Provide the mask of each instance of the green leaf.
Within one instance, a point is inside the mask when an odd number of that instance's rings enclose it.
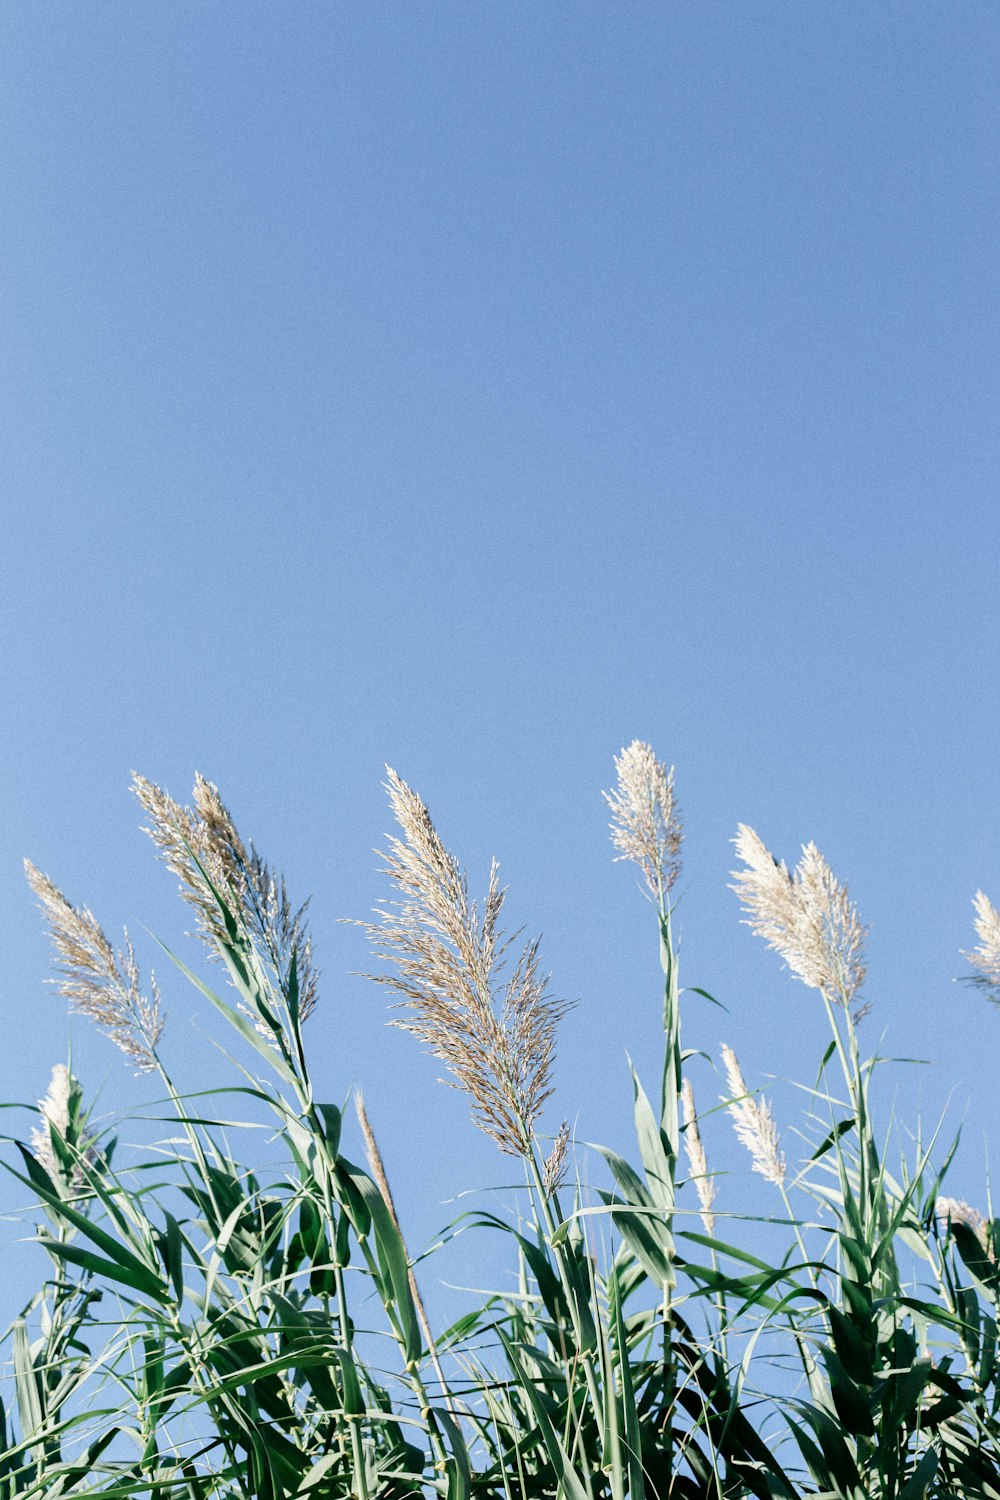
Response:
[[[555,1470],[562,1493],[570,1500],[594,1500],[590,1490],[582,1481],[554,1427],[534,1380],[527,1373],[518,1351],[500,1329],[498,1331],[512,1369],[517,1377],[520,1390],[530,1406],[541,1433],[549,1460]]]
[[[673,1177],[673,1163],[662,1134],[659,1122],[633,1068],[632,1075],[635,1102],[634,1109],[635,1125],[640,1152],[652,1201],[667,1216],[672,1215],[675,1207],[675,1195]]]
[[[45,1186],[32,1173],[32,1166],[36,1165],[30,1152],[18,1141],[18,1147],[28,1171],[27,1178],[11,1169],[13,1175],[22,1182],[35,1188],[41,1198],[110,1258],[124,1268],[149,1274],[149,1267],[133,1253],[112,1236],[91,1221],[86,1215],[71,1204],[60,1199],[52,1189],[50,1181],[45,1174]]]
[[[384,1302],[394,1310],[403,1337],[405,1358],[412,1364],[420,1359],[422,1341],[411,1290],[408,1260],[400,1233],[377,1186],[368,1175],[342,1157],[338,1164],[349,1177],[354,1191],[363,1203],[374,1232],[377,1254],[382,1273]]]
[[[80,1266],[94,1274],[137,1290],[159,1303],[168,1301],[168,1290],[165,1283],[138,1262],[134,1266],[104,1259],[78,1246],[40,1237],[39,1242],[48,1252],[59,1258]]]
[[[450,1451],[448,1462],[448,1479],[447,1500],[468,1500],[471,1494],[472,1474],[471,1462],[466,1444],[459,1425],[445,1409],[434,1408],[434,1416],[447,1441]]]
[[[630,1362],[627,1336],[616,1282],[614,1282],[611,1302],[619,1379],[621,1383],[621,1402],[625,1432],[626,1463],[629,1500],[645,1500],[645,1487],[641,1463],[642,1447],[641,1431]]]
[[[811,1163],[820,1160],[844,1135],[854,1127],[856,1119],[852,1116],[839,1121],[808,1159]]]
[[[159,945],[184,976],[217,1010],[254,1050],[258,1052],[285,1083],[294,1087],[297,1081],[293,1072],[274,1048],[258,1032],[254,1024],[233,1006],[227,1003],[199,978],[167,945],[156,939]]]
[[[13,1328],[13,1356],[18,1407],[22,1430],[27,1441],[32,1442],[42,1431],[44,1424],[44,1415],[38,1378],[31,1355],[26,1325],[23,1318],[16,1321]]]
[[[924,1500],[937,1472],[939,1461],[939,1453],[935,1447],[931,1446],[924,1453],[917,1464],[912,1475],[899,1493],[899,1500]]]
[[[171,1279],[178,1305],[183,1302],[184,1296],[183,1269],[183,1239],[180,1227],[177,1221],[169,1211],[164,1210],[164,1217],[166,1225],[166,1234],[162,1246],[167,1274]]]

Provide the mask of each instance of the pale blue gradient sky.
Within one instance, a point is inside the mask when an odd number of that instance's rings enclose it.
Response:
[[[967,1119],[958,1186],[980,1199],[984,1141],[994,1141],[1000,1016],[958,985],[977,885],[1000,897],[997,669],[999,19],[994,4],[835,3],[217,3],[7,2],[0,13],[0,467],[5,741],[2,769],[2,1097],[36,1098],[68,1040],[64,1006],[45,988],[46,942],[19,871],[25,853],[104,920],[175,939],[185,924],[125,792],[131,766],[186,797],[195,768],[217,781],[241,824],[313,905],[326,997],[311,1027],[316,1067],[331,1098],[362,1082],[415,1244],[434,1234],[447,1197],[507,1174],[410,1038],[385,1029],[383,996],[351,973],[368,964],[362,936],[336,919],[365,915],[382,892],[371,851],[389,825],[379,780],[387,760],[417,787],[480,884],[495,852],[510,883],[511,924],[541,931],[556,990],[581,1002],[564,1025],[558,1103],[585,1139],[628,1142],[627,1051],[654,1072],[659,1008],[656,942],[628,871],[612,865],[600,795],[619,745],[639,735],[675,764],[688,835],[681,915],[684,977],[724,999],[726,1018],[695,1002],[684,1021],[690,1046],[736,1045],[750,1075],[811,1076],[824,1034],[817,1005],[741,925],[727,881],[735,823],[749,820],[783,857],[815,838],[873,923],[869,1031],[891,1052],[934,1057],[935,1068],[897,1076],[904,1104]],[[172,1064],[200,1084],[220,1076],[193,999],[164,974]],[[74,1023],[77,1070],[113,1104],[142,1094],[103,1039]],[[776,1090],[778,1117],[796,1119],[797,1095]]]

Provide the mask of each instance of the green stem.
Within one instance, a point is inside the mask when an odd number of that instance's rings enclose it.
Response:
[[[576,1347],[599,1430],[603,1430],[603,1404],[596,1372],[591,1354],[583,1347],[584,1339],[575,1290],[562,1245],[552,1245],[557,1226],[533,1145],[529,1145],[525,1160],[529,1168],[538,1211],[543,1222],[549,1246],[553,1254],[570,1315]]]

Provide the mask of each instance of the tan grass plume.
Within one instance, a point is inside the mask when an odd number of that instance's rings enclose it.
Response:
[[[691,1177],[695,1184],[701,1207],[701,1219],[707,1235],[712,1236],[715,1228],[715,1218],[713,1207],[716,1195],[715,1183],[708,1174],[707,1160],[700,1131],[692,1086],[689,1079],[685,1078],[682,1083],[681,1100],[684,1129],[684,1141]]]
[[[510,943],[499,926],[504,897],[494,860],[482,916],[469,898],[466,876],[441,841],[425,804],[390,767],[386,787],[402,837],[389,838],[383,869],[399,892],[399,899],[376,911],[377,923],[363,923],[378,958],[395,965],[395,972],[367,976],[402,995],[399,1006],[406,1014],[392,1023],[418,1037],[442,1061],[471,1100],[473,1119],[507,1154],[528,1156],[540,1112],[551,1093],[557,1023],[568,1006],[548,995],[548,978],[540,972],[537,942],[528,942],[508,969]]]
[[[976,948],[962,954],[976,972],[969,977],[969,982],[984,992],[987,998],[996,1004],[1000,1004],[1000,914],[982,891],[978,891],[974,899],[975,927],[979,942]]]
[[[212,950],[229,936],[223,905],[236,918],[281,987],[287,978],[293,952],[295,956],[301,1020],[307,1020],[318,1001],[318,974],[313,964],[312,941],[305,918],[308,902],[296,909],[291,906],[283,876],[272,871],[253,846],[244,843],[216,787],[199,774],[195,779],[192,808],[177,803],[166,791],[135,773],[132,788],[149,821],[145,828],[168,867],[178,877],[183,898],[195,909],[201,933]]]
[[[546,1197],[551,1197],[561,1185],[564,1179],[568,1163],[569,1128],[567,1120],[563,1122],[554,1140],[551,1149],[543,1164],[542,1177]]]
[[[48,921],[50,936],[56,954],[58,979],[51,981],[76,1011],[102,1027],[140,1073],[156,1068],[155,1048],[161,1038],[164,1022],[154,976],[150,977],[150,999],[142,993],[138,968],[126,929],[123,948],[115,949],[92,913],[85,907],[75,908],[49,878],[25,860],[26,876]]]
[[[612,813],[611,827],[612,843],[618,851],[617,860],[632,860],[639,867],[652,894],[660,899],[672,888],[680,871],[680,853],[683,829],[674,794],[674,770],[658,760],[649,744],[635,740],[615,758],[617,782],[614,791],[602,794]]]
[[[729,1093],[725,1102],[738,1138],[750,1153],[753,1170],[778,1187],[783,1187],[786,1177],[786,1160],[780,1149],[778,1130],[770,1110],[764,1101],[753,1098],[744,1079],[737,1057],[729,1045],[723,1044],[721,1050]]]
[[[780,954],[794,974],[806,984],[821,991],[830,1002],[850,1009],[865,979],[864,945],[866,934],[846,887],[839,883],[813,842],[804,846],[800,862],[793,873],[772,855],[754,830],[741,824],[734,844],[746,868],[734,873],[735,889],[747,914],[747,924]]]

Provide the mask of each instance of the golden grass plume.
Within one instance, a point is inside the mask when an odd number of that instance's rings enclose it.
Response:
[[[154,783],[134,773],[133,790],[149,821],[145,828],[168,867],[178,877],[182,896],[196,912],[200,931],[211,949],[229,937],[226,910],[241,923],[248,938],[282,986],[295,954],[300,1016],[304,1022],[314,1010],[318,999],[318,974],[313,963],[312,940],[305,918],[308,902],[293,910],[283,876],[271,870],[255,848],[243,841],[216,787],[199,774],[194,783],[192,808],[181,805]]]
[[[74,1009],[100,1025],[141,1074],[156,1068],[155,1050],[165,1025],[154,975],[150,977],[150,999],[142,993],[138,968],[127,930],[124,935],[124,948],[115,949],[92,913],[86,907],[75,908],[52,881],[26,859],[24,872],[48,922],[51,941],[56,954],[58,979],[51,981]]]
[[[392,1023],[420,1038],[445,1065],[470,1099],[474,1121],[508,1154],[528,1156],[542,1107],[551,1094],[557,1025],[567,1006],[548,995],[548,978],[540,972],[537,941],[527,943],[508,970],[510,943],[499,926],[505,896],[493,861],[482,916],[468,894],[467,878],[441,840],[423,800],[388,766],[386,788],[402,837],[390,837],[382,868],[401,898],[375,910],[378,922],[362,923],[379,958],[394,965],[394,972],[368,975],[403,997],[397,1004],[406,1014]]]
[[[543,1164],[542,1177],[544,1190],[547,1197],[551,1197],[561,1185],[565,1177],[568,1163],[569,1130],[568,1121],[563,1121],[559,1131],[555,1137],[550,1151]]]

